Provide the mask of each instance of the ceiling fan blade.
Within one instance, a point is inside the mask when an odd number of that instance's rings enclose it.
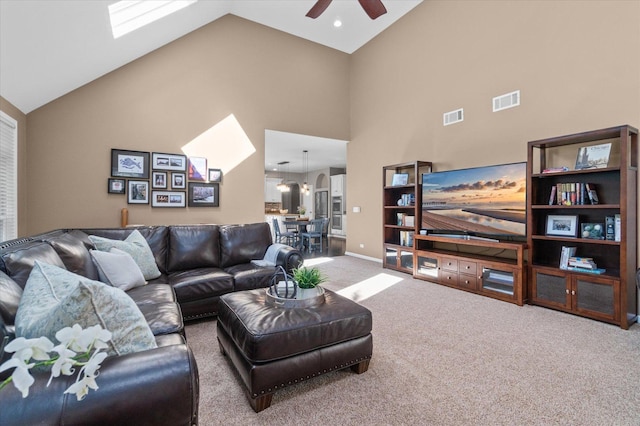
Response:
[[[308,17],[315,19],[321,15],[327,8],[331,2],[333,0],[318,0],[316,3],[309,11],[306,15]]]
[[[387,11],[381,0],[358,0],[361,5],[367,14],[371,19],[375,19],[384,14],[388,12]]]

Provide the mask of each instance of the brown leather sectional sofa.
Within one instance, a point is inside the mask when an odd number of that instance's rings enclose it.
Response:
[[[64,392],[75,380],[75,376],[59,376],[47,387],[49,371],[33,372],[36,381],[26,399],[11,385],[0,391],[0,425],[31,424],[48,425],[71,424],[193,425],[198,423],[199,384],[196,360],[185,340],[184,321],[216,315],[220,296],[230,292],[267,287],[275,270],[274,266],[258,266],[250,261],[263,258],[272,241],[269,225],[265,223],[241,225],[193,225],[147,226],[132,228],[66,229],[53,231],[0,244],[0,348],[15,337],[14,322],[21,295],[35,261],[56,265],[96,281],[99,275],[88,251],[94,247],[88,235],[123,240],[136,228],[149,244],[161,275],[147,284],[127,291],[142,313],[155,337],[158,348],[119,356],[110,356],[102,364],[98,380],[99,390],[90,392],[82,402]],[[276,263],[290,270],[302,264],[302,254],[289,246],[274,246]],[[0,381],[4,380],[13,370],[0,373]],[[5,353],[1,362],[10,357]]]

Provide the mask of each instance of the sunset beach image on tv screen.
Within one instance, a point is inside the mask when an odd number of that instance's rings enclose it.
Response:
[[[430,173],[424,174],[422,180],[422,229],[463,232],[497,235],[517,235],[522,236],[526,234],[526,163],[516,163]]]

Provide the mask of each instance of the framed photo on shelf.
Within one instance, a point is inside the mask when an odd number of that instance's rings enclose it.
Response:
[[[604,168],[608,167],[608,163],[611,149],[611,142],[603,144],[581,147],[578,150],[575,169],[578,170],[583,169]]]
[[[219,183],[209,183],[189,182],[188,195],[188,207],[219,207]]]
[[[547,215],[546,232],[546,236],[556,236],[577,237],[578,231],[578,215]]]
[[[179,171],[186,171],[187,164],[187,160],[186,155],[153,152],[151,160],[152,168],[154,170]]]
[[[149,204],[149,181],[128,180],[128,188],[127,192],[128,194],[127,202],[130,204]]]
[[[172,184],[171,182],[172,189],[186,189],[186,174],[184,173],[175,173],[175,172],[171,174],[171,176]]]
[[[222,181],[222,170],[220,169],[213,169],[209,168],[208,171],[208,181],[211,182],[218,182],[218,183]]]
[[[152,201],[151,203],[152,207],[177,208],[182,208],[186,207],[186,192],[182,191],[152,191]]]
[[[188,176],[189,180],[200,181],[206,181],[207,175],[207,159],[204,157],[189,157]]]
[[[108,179],[108,193],[117,194],[125,194],[126,192],[126,183],[125,179],[109,178]]]
[[[408,184],[408,180],[409,174],[407,173],[395,173],[392,178],[392,186],[399,186],[406,185]]]
[[[167,181],[167,172],[162,172],[154,171],[152,174],[152,188],[165,189],[166,189],[168,184]]]
[[[604,240],[605,238],[604,224],[600,223],[581,223],[581,237],[587,239],[593,239]]]
[[[149,179],[149,160],[150,156],[149,152],[131,151],[127,150],[113,149],[111,151],[111,177],[127,177],[145,179]]]

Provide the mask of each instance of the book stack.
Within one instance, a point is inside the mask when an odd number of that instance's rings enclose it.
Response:
[[[400,234],[400,245],[403,246],[413,247],[413,243],[415,231],[401,231]]]
[[[558,205],[574,205],[597,204],[600,202],[593,184],[578,182],[576,183],[559,183],[555,186],[551,188],[551,193],[549,199],[549,205],[557,204]]]
[[[568,261],[568,265],[567,269],[573,271],[600,274],[605,273],[606,269],[598,268],[592,257],[581,257],[571,256]]]
[[[415,217],[412,215],[408,215],[404,213],[397,213],[397,224],[398,226],[402,226],[413,227],[415,223]]]

